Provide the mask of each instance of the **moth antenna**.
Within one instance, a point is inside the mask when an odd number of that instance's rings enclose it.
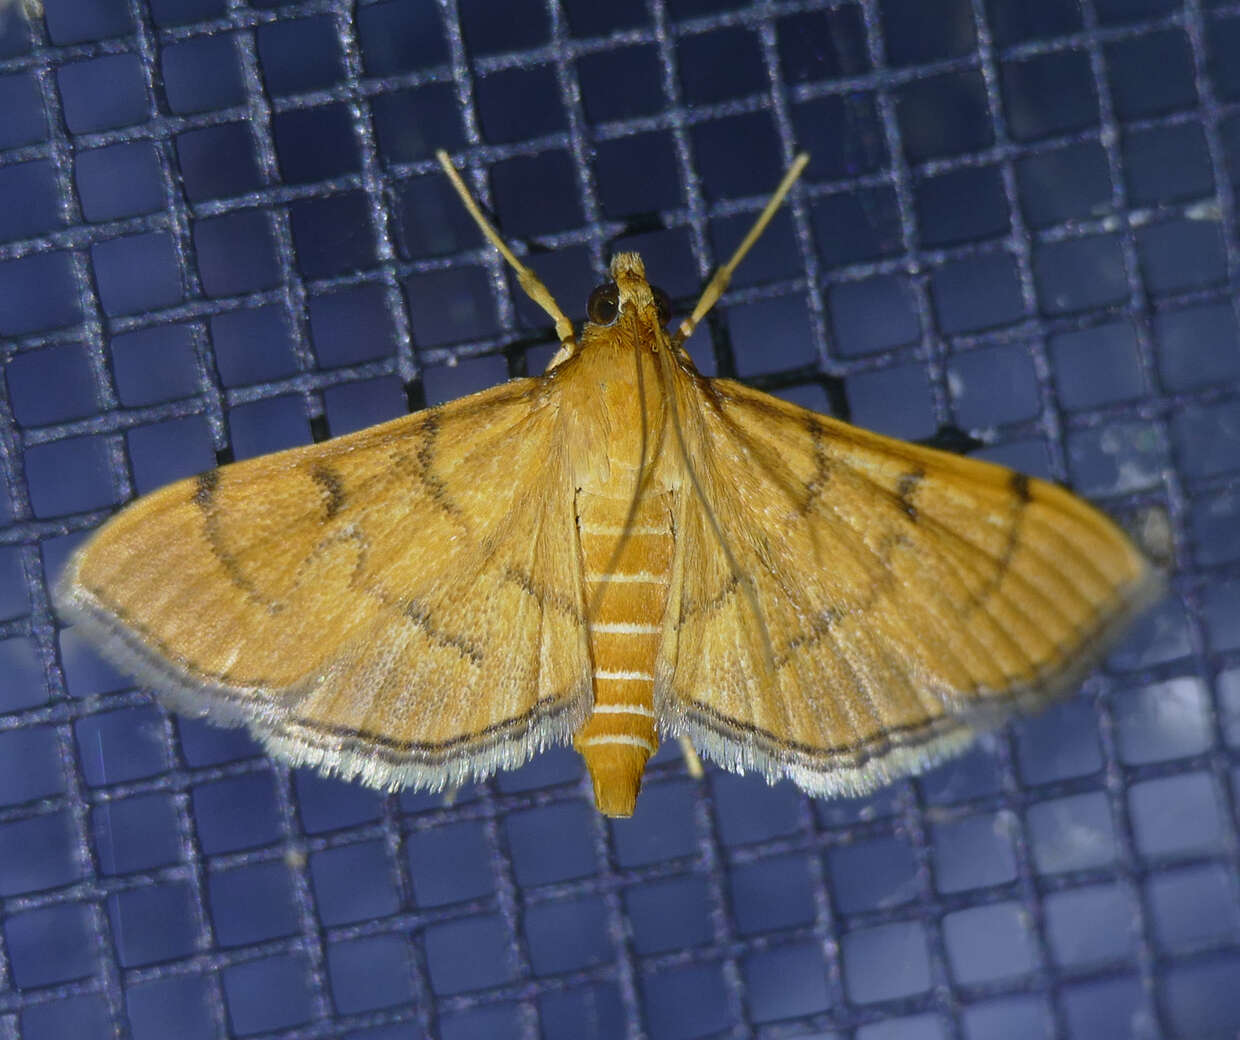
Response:
[[[480,209],[446,152],[442,149],[437,149],[436,157],[468,212],[488,240],[516,272],[522,289],[532,301],[540,307],[552,318],[561,347],[570,354],[576,350],[575,333],[571,321],[566,317],[550,292],[534,272],[519,260]]]
[[[669,404],[671,423],[692,488],[702,507],[712,531],[724,554],[732,575],[737,581],[752,611],[759,629],[768,666],[774,671],[775,659],[773,644],[751,581],[743,572],[722,528],[718,518],[702,488],[696,468],[688,450],[679,416],[679,408],[675,399],[674,380],[664,378],[666,385],[673,388],[666,396]],[[668,365],[672,364],[671,354],[660,350],[658,354],[661,364]]]
[[[733,272],[765,229],[809,160],[809,153],[801,152],[796,158],[754,223],[729,260],[718,269],[702,293],[692,313],[681,324],[672,338],[673,346],[678,347],[688,338],[701,320],[718,301],[729,285]]]

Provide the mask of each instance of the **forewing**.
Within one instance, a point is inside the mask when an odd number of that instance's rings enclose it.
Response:
[[[689,736],[706,754],[733,769],[790,777],[813,794],[859,793],[930,764],[966,745],[976,728],[1020,707],[1033,707],[1071,685],[1095,662],[1113,633],[1156,592],[1158,583],[1146,562],[1112,522],[1059,487],[983,463],[870,434],[728,381],[685,383],[680,411],[685,456],[695,473],[681,496],[673,595],[656,687],[656,706],[666,733]]]
[[[439,787],[517,764],[546,743],[567,740],[588,712],[589,671],[572,503],[555,404],[542,380],[522,380],[336,440],[231,465],[170,486],[134,503],[103,527],[74,559],[62,583],[60,605],[97,634],[104,649],[170,699],[177,708],[248,724],[269,748],[297,763],[308,763],[377,785]]]

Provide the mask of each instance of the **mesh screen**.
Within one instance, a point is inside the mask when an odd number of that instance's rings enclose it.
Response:
[[[651,1037],[1234,1037],[1240,1029],[1240,352],[1235,181],[1240,178],[1240,4],[1197,0],[764,0],[745,6],[700,0],[508,1],[49,0],[45,19],[28,27],[12,5],[0,14],[0,911],[0,1037]],[[576,756],[563,749],[457,796],[384,795],[273,764],[243,734],[169,716],[53,618],[47,584],[83,537],[132,496],[221,462],[345,432],[543,367],[554,338],[451,196],[430,152],[450,148],[477,192],[575,319],[613,248],[640,248],[653,277],[685,308],[800,148],[813,156],[805,177],[691,347],[698,364],[889,434],[938,440],[1068,483],[1122,519],[1166,515],[1176,567],[1169,594],[1078,694],[1039,718],[1003,730],[958,762],[860,801],[822,801],[713,770],[694,782],[671,747],[654,760],[635,819],[611,824],[595,814]]]

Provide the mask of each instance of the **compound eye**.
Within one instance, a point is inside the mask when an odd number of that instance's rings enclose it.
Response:
[[[591,323],[604,326],[610,325],[615,321],[618,314],[619,297],[617,285],[613,282],[608,282],[595,288],[591,293],[587,302],[587,316]]]
[[[666,326],[671,316],[671,301],[665,291],[658,287],[652,287],[652,292],[656,306],[659,321],[661,326]]]

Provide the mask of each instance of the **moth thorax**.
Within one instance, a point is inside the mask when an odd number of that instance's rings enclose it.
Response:
[[[632,496],[582,493],[577,497],[593,676],[594,710],[573,741],[589,769],[599,810],[609,816],[632,816],[646,761],[658,747],[653,708],[653,679],[663,628],[673,547],[668,495],[648,494],[631,514]],[[632,480],[617,480],[617,489],[632,488]]]

